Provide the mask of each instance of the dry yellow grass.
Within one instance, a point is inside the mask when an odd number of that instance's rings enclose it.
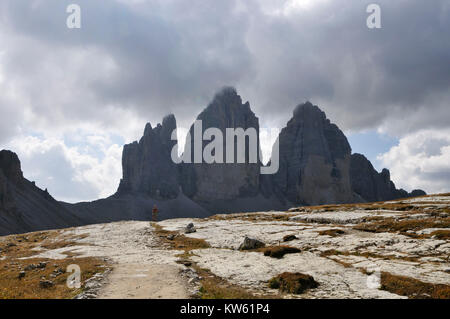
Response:
[[[395,275],[386,272],[382,272],[381,277],[381,289],[394,293],[399,295],[406,296],[411,299],[450,299],[450,285],[436,284],[426,283],[416,279],[408,277]]]
[[[268,286],[273,289],[278,289],[283,292],[294,294],[301,294],[307,290],[313,288],[317,288],[319,285],[312,276],[300,273],[292,273],[286,272],[276,276],[269,280]]]
[[[333,237],[337,237],[337,236],[345,234],[345,231],[340,229],[327,229],[329,230],[318,231],[319,235],[327,235]]]
[[[414,236],[414,234],[408,233],[406,232],[410,230],[415,231],[428,228],[450,228],[450,216],[445,218],[434,218],[416,219],[412,219],[396,220],[392,218],[387,218],[379,221],[375,221],[368,223],[362,223],[354,227],[354,229],[362,231],[379,233],[382,232],[399,232],[405,235],[410,236]]]
[[[155,235],[158,236],[159,240],[164,243],[168,245],[170,249],[181,250],[188,252],[192,250],[197,249],[209,248],[210,246],[205,240],[201,239],[194,238],[188,237],[184,235],[174,231],[169,231],[164,229],[156,223],[152,223],[154,230]],[[168,239],[169,235],[173,237],[173,239]]]
[[[215,215],[207,218],[205,219],[214,220],[240,220],[253,222],[268,221],[289,221],[289,218],[293,216],[293,215],[288,213],[276,214],[270,214],[250,213],[246,213],[248,214],[243,214],[235,215],[237,214],[227,215]]]
[[[444,240],[450,240],[450,230],[438,230],[431,233],[430,232],[430,237],[431,237],[435,236],[437,239]]]
[[[0,261],[0,299],[63,299],[72,298],[83,291],[83,286],[79,289],[72,289],[67,287],[66,281],[69,274],[65,272],[68,265],[75,264],[79,266],[81,270],[81,282],[84,282],[95,274],[104,272],[106,268],[103,260],[95,258],[68,258],[61,260],[37,259],[33,258],[24,260],[8,259]],[[23,278],[19,278],[19,273],[29,265],[37,265],[40,263],[48,263],[44,268],[38,268],[27,270]],[[44,279],[52,281],[54,285],[48,288],[41,288],[40,281]],[[59,270],[64,272],[53,278],[50,276]]]
[[[6,236],[1,238],[0,248],[3,259],[0,262],[0,299],[36,299],[40,298],[51,299],[58,299],[71,298],[82,292],[83,286],[79,289],[72,289],[67,287],[66,281],[69,274],[65,272],[68,265],[75,264],[79,266],[81,270],[81,280],[82,284],[96,273],[103,273],[106,269],[106,262],[98,258],[74,258],[73,255],[68,258],[60,260],[55,260],[40,258],[32,258],[37,252],[32,249],[38,246],[49,249],[53,249],[71,246],[76,244],[73,237],[63,236],[61,231],[44,231],[25,234]],[[40,280],[48,280],[52,281],[53,285],[47,289],[40,286]]]
[[[197,273],[202,279],[200,280],[201,286],[198,297],[202,299],[247,299],[272,298],[276,298],[276,296],[264,296],[256,295],[247,289],[230,283],[226,280],[213,274],[209,270],[201,268],[194,264],[193,268],[195,269]]]
[[[321,253],[320,257],[339,256],[356,256],[368,258],[375,258],[385,260],[399,260],[412,262],[416,262],[420,261],[420,258],[425,257],[435,257],[442,256],[438,253],[431,253],[418,256],[406,256],[386,255],[382,255],[370,252],[358,252],[354,251],[350,252],[346,251],[340,251],[332,249],[333,250],[328,250]],[[335,259],[331,259],[337,262],[339,262]],[[348,263],[342,263],[346,265]]]
[[[284,257],[284,255],[289,254],[299,253],[302,251],[299,249],[294,247],[283,245],[279,245],[281,246],[271,246],[258,249],[255,251],[262,251],[264,254],[264,256],[280,259]]]

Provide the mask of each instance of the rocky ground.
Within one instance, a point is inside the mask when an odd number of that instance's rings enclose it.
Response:
[[[48,236],[44,245],[39,239],[29,249],[28,254],[12,255],[10,244],[21,246],[17,236],[0,237],[0,261],[11,277],[7,285],[20,289],[21,283],[18,277],[28,259],[64,265],[66,258],[72,261],[89,259],[102,260],[104,264],[84,279],[82,289],[75,295],[79,298],[250,298],[254,297],[291,298],[450,298],[450,194],[378,203],[305,207],[284,211],[219,215],[204,219],[173,219],[156,223],[144,222],[120,222],[67,229]],[[319,286],[294,294],[292,290],[282,291],[277,286],[269,285],[269,280],[283,273],[310,275]],[[265,247],[252,247],[248,250],[239,250],[246,237],[260,241]],[[270,253],[276,251],[288,252],[283,256]],[[55,288],[39,287],[44,291]],[[195,227],[185,228],[190,222]],[[74,297],[67,294],[59,297]]]

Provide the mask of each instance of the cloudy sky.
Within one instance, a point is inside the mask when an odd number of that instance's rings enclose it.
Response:
[[[25,176],[51,192],[56,198],[72,202],[95,199],[112,194],[116,190],[121,174],[121,146],[141,137],[146,122],[157,123],[170,111],[176,115],[179,127],[188,127],[218,89],[226,85],[235,86],[244,100],[248,100],[260,120],[261,128],[283,127],[297,104],[309,100],[321,107],[348,136],[354,152],[364,153],[378,169],[389,167],[395,184],[406,189],[421,188],[429,192],[450,191],[450,2],[446,0],[425,1],[421,0],[210,0],[115,0],[103,1],[81,0],[1,0],[0,5],[0,147],[14,150],[21,159]],[[372,2],[381,6],[381,29],[368,29],[366,8]],[[66,8],[73,2],[81,7],[81,29],[68,29]]]

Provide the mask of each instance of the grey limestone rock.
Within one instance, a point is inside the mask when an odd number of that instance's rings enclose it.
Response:
[[[310,205],[352,202],[354,198],[350,183],[349,173],[350,165],[351,148],[343,132],[334,124],[329,121],[321,110],[309,102],[296,106],[292,118],[281,132],[279,136],[279,148],[280,168],[273,178],[275,184],[291,203]]]
[[[122,158],[123,176],[118,189],[118,194],[138,193],[145,194],[153,198],[160,199],[172,199],[177,197],[179,192],[178,173],[177,165],[172,161],[171,156],[172,149],[176,147],[177,141],[171,139],[171,134],[176,128],[176,118],[172,115],[168,115],[163,120],[162,124],[158,124],[154,129],[149,122],[145,128],[143,137],[139,141],[124,146]]]
[[[413,197],[427,195],[423,190],[415,190],[409,193],[402,189],[397,189],[395,185],[391,180],[389,170],[385,168],[380,174],[376,171],[370,161],[362,154],[354,153],[351,157],[350,179],[351,181],[353,191],[360,196],[366,201],[372,202],[377,201],[384,201],[398,198]]]

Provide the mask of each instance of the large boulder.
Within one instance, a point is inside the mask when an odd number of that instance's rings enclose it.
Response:
[[[279,171],[274,175],[273,180],[276,185],[289,201],[297,204],[314,205],[319,204],[352,202],[354,198],[351,188],[349,175],[351,148],[343,132],[334,124],[327,119],[325,113],[309,102],[296,106],[292,118],[282,130],[279,136]]]

